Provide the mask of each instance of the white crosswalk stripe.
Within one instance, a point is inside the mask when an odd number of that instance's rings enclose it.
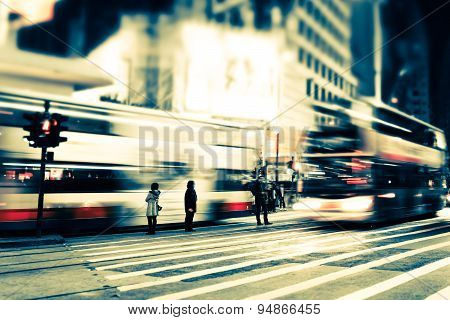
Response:
[[[247,222],[229,222],[226,224],[214,226],[196,227],[196,234],[186,233],[180,233],[179,230],[171,231],[162,231],[151,237],[147,236],[140,236],[137,240],[135,236],[127,234],[121,236],[122,240],[102,241],[99,242],[96,240],[109,238],[106,236],[101,236],[83,237],[83,241],[77,240],[73,240],[69,241],[71,247],[74,248],[94,247],[93,250],[95,250],[97,246],[108,246],[112,244],[121,244],[129,242],[149,241],[159,241],[179,239],[187,238],[212,237],[216,235],[224,235],[236,233],[240,233],[250,231],[258,232],[265,228],[265,226],[259,227],[258,228],[254,226],[254,217],[246,217]],[[294,218],[299,217],[298,213],[291,212],[280,216],[275,215],[273,221],[285,221]],[[300,221],[293,221],[295,222],[283,223],[283,227],[298,226]],[[239,220],[243,220],[243,218],[238,218]],[[118,237],[114,237],[115,240]]]
[[[165,278],[161,280],[145,282],[129,285],[118,287],[118,291],[126,291],[172,283],[184,280],[227,271],[239,269],[268,262],[287,259],[304,255],[315,252],[318,252],[333,249],[342,248],[348,246],[361,244],[384,240],[407,235],[417,234],[444,228],[447,226],[441,226],[439,227],[400,234],[369,239],[353,241],[333,246],[308,250],[302,250],[301,244],[299,247],[299,252],[297,252],[266,258],[258,259],[230,265],[187,273],[182,275]]]
[[[430,251],[449,246],[450,245],[450,241],[439,243],[429,246],[414,250],[413,250],[398,254],[384,257],[380,259],[336,272],[331,273],[306,281],[293,285],[246,298],[252,300],[268,300],[275,299],[320,285],[348,276],[376,267],[402,259]]]
[[[85,254],[85,256],[93,256],[111,254],[127,252],[141,251],[147,249],[157,249],[173,247],[188,246],[195,244],[198,244],[212,242],[219,242],[223,241],[248,238],[259,237],[263,235],[280,234],[289,234],[295,232],[307,230],[312,229],[317,229],[317,227],[304,227],[302,228],[296,228],[285,230],[270,231],[262,233],[254,234],[247,234],[235,236],[225,237],[217,237],[213,239],[197,240],[189,241],[181,243],[176,243],[162,244],[162,245],[151,243],[152,242],[141,244],[146,247],[136,248],[129,248],[117,250],[107,251],[103,251]],[[102,250],[105,248],[97,248],[97,250]],[[84,250],[76,250],[79,252]],[[128,246],[122,246],[123,248]]]
[[[168,257],[162,258],[157,258],[116,264],[98,267],[95,269],[100,270],[105,270],[117,268],[142,264],[147,264],[151,263],[199,256],[216,253],[222,253],[250,248],[259,246],[261,242],[250,244],[240,246],[237,248],[213,249],[213,250]],[[107,278],[111,280],[125,278],[157,272],[168,270],[172,270],[183,267],[199,265],[207,262],[202,259],[203,263],[181,264],[176,264],[168,266],[164,268],[150,269],[116,275],[107,276]],[[235,255],[207,260],[210,262],[214,262],[237,258],[242,256],[257,255],[289,248],[290,246],[274,247],[274,245],[285,242],[292,242],[293,239],[283,239],[277,240],[272,240],[270,243],[273,248],[264,250],[259,250],[253,253],[246,253],[242,255]],[[341,234],[341,237],[333,238],[325,241],[331,241],[341,239],[349,236],[340,231],[335,232],[313,235],[306,235],[309,233],[304,233],[295,240],[306,240],[321,237],[325,237],[337,234]],[[377,230],[375,231],[371,231],[364,233],[367,235],[372,235],[387,232],[383,230]],[[390,231],[395,231],[411,227],[404,226],[387,229]],[[306,243],[302,243],[302,247],[305,247]]]
[[[88,261],[92,263],[97,262],[126,259],[131,258],[136,258],[148,256],[153,256],[163,254],[176,253],[184,250],[178,246],[173,249],[155,250],[156,247],[149,246],[149,247],[140,250],[140,252],[120,255],[114,255],[105,257],[93,258],[89,258]],[[207,249],[218,248],[228,246],[246,245],[249,240],[238,240],[236,241],[231,241],[224,243],[214,243],[205,245],[193,246],[188,248],[190,251]],[[268,233],[261,233],[256,235],[258,239],[258,243],[262,243],[264,241],[271,241],[277,239],[281,239],[285,238],[289,233],[285,231],[285,232],[275,236],[267,237],[263,236]],[[419,226],[423,226],[431,224],[431,222],[426,222],[428,223],[424,223],[411,226],[409,225],[374,231],[371,231],[371,234],[374,234],[388,232],[384,230],[396,231],[415,227]],[[344,233],[354,238],[358,238],[358,234],[348,233]],[[296,237],[296,234],[291,235]],[[236,249],[240,249],[237,246]]]
[[[175,248],[171,248],[159,250],[154,250],[150,247],[140,250],[140,252],[121,255],[116,255],[104,257],[96,258],[89,258],[88,261],[91,262],[99,262],[132,258],[150,256],[154,256],[163,254],[167,254],[178,253],[186,251],[186,249],[190,251],[209,249],[219,249],[223,247],[233,247],[236,249],[240,249],[239,245],[244,245],[248,244],[249,240],[247,239],[242,240],[223,242],[217,242],[209,244],[192,246],[185,248],[182,246],[176,246]],[[279,234],[271,236],[260,236],[257,240],[258,243],[261,244],[265,242],[269,243],[277,239],[285,239],[290,237],[294,238],[298,236],[297,234],[293,233],[291,234]]]
[[[164,261],[175,260],[185,258],[189,258],[208,255],[212,254],[223,253],[246,249],[251,248],[258,247],[267,243],[259,241],[254,243],[243,245],[230,247],[220,248],[216,248],[209,250],[204,250],[197,252],[184,253],[173,256],[155,258],[121,263],[97,267],[96,266],[96,270],[103,270],[114,269],[129,266],[133,266],[143,264],[147,264],[151,263]],[[308,236],[308,235],[311,232],[303,233],[301,237],[286,238],[275,240],[271,240],[270,243],[272,245],[281,243],[286,242],[292,242],[293,239],[301,239],[303,240],[313,238],[328,236],[332,234],[337,234],[341,232],[339,232],[316,234]]]
[[[186,263],[184,263],[157,268],[143,270],[116,275],[107,276],[106,278],[111,280],[127,278],[142,275],[164,271],[205,264],[234,259],[247,257],[251,256],[260,255],[267,253],[283,250],[289,250],[298,249],[298,245],[288,245],[264,250],[260,250],[249,253],[247,252],[228,256],[224,256],[216,258],[202,260]],[[309,243],[302,243],[302,248],[306,247],[320,244],[321,243],[334,241],[339,240],[345,238],[341,236],[341,237],[328,238],[320,241],[316,241]],[[324,235],[317,235],[311,237],[318,237]]]
[[[427,297],[425,300],[450,300],[450,286],[447,286],[447,287]]]
[[[173,300],[183,299],[203,294],[221,290],[255,282],[290,273],[295,272],[322,265],[328,263],[341,260],[371,252],[394,248],[417,242],[441,237],[443,235],[437,235],[422,238],[418,238],[401,242],[383,246],[361,250],[349,253],[341,254],[327,258],[312,261],[304,264],[291,266],[260,274],[239,279],[208,286],[180,292],[154,298],[154,299],[169,300],[175,299]],[[425,230],[406,233],[410,235],[441,229],[447,226],[441,226]],[[372,241],[378,241],[383,239],[397,237],[407,235],[403,234],[401,235],[397,235],[377,238],[377,239],[366,240],[366,243]],[[329,249],[327,250],[346,246],[346,244],[326,248]]]
[[[450,265],[450,257],[448,257],[425,265],[421,267],[395,277],[374,285],[352,293],[339,298],[339,300],[360,300],[367,299],[376,295],[413,280],[444,267]]]
[[[163,300],[218,297],[224,296],[230,298],[236,293],[240,299],[262,300],[288,297],[309,289],[323,290],[330,283],[349,277],[364,277],[369,270],[400,260],[401,265],[422,254],[427,255],[439,250],[439,257],[443,256],[450,245],[450,231],[445,219],[439,218],[414,221],[372,229],[352,229],[345,231],[338,227],[328,224],[309,223],[291,220],[276,226],[259,228],[244,222],[228,226],[206,227],[193,234],[176,231],[162,232],[155,237],[121,235],[96,239],[78,239],[68,244],[73,252],[82,256],[84,260],[117,290],[120,297]],[[359,299],[376,295],[407,282],[406,277],[384,280],[382,288],[372,285],[352,293],[357,288],[349,286],[350,290],[340,290],[346,299],[354,295]],[[420,276],[427,274],[448,264],[443,258],[439,263],[429,263],[429,268],[412,270]],[[442,299],[449,289],[443,288],[442,293],[430,295],[427,299]],[[312,277],[302,272],[319,268],[317,276]],[[295,282],[282,280],[294,277]],[[358,261],[347,264],[345,259]],[[381,273],[391,275],[387,270]],[[246,294],[247,287],[251,290]]]
[[[170,231],[171,234],[163,234],[165,235],[156,234],[151,237],[147,236],[142,236],[138,238],[130,236],[126,236],[127,239],[112,241],[91,242],[83,243],[76,242],[70,245],[78,251],[86,251],[97,250],[104,246],[109,248],[122,247],[127,243],[144,242],[161,242],[166,241],[166,242],[178,239],[189,238],[195,237],[196,238],[212,238],[218,234],[222,236],[231,235],[238,233],[250,232],[261,232],[261,229],[256,228],[253,226],[247,228],[248,224],[242,224],[235,228],[222,228],[218,230],[208,230],[212,227],[200,227],[196,228],[197,232],[195,234],[189,233],[187,234],[178,232],[177,234],[172,234],[174,231]],[[298,226],[299,222],[283,225],[287,229],[292,226]],[[202,228],[207,229],[207,231],[201,231]]]

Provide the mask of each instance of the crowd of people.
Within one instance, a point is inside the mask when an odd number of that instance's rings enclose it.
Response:
[[[275,181],[268,181],[263,174],[259,174],[253,182],[248,183],[247,188],[254,197],[254,206],[253,211],[256,217],[257,225],[271,225],[268,219],[269,212],[276,212],[278,207],[281,210],[286,210],[285,191],[283,185]],[[145,200],[147,204],[146,214],[148,222],[148,234],[152,235],[156,233],[157,218],[162,208],[159,204],[159,200],[160,192],[158,183],[152,183],[151,188]],[[194,216],[197,210],[197,195],[195,189],[195,182],[191,180],[187,182],[187,187],[184,198],[185,220],[185,232],[194,232],[193,225]],[[261,220],[261,212],[263,215],[263,223]]]
[[[254,206],[254,211],[257,221],[257,225],[262,225],[261,218],[261,213],[263,213],[263,217],[264,225],[268,225],[273,224],[268,221],[268,212],[276,212],[278,207],[281,210],[286,210],[285,191],[283,185],[275,181],[268,181],[262,174],[254,181],[248,184],[248,188],[251,192],[254,197],[255,201]]]

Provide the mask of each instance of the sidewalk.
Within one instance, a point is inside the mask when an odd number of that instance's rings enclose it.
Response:
[[[64,243],[65,241],[63,237],[59,235],[43,235],[42,237],[38,238],[34,236],[10,237],[4,237],[0,238],[0,248],[11,248],[18,247],[37,246],[41,245],[60,244]]]

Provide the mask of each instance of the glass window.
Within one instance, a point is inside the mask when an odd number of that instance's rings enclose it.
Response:
[[[314,99],[318,100],[319,99],[318,95],[319,97],[319,89],[317,84],[315,84],[314,87]]]
[[[310,53],[307,53],[306,56],[307,67],[310,68],[312,67],[312,57]]]
[[[314,64],[314,69],[315,73],[319,73],[320,65],[320,64],[319,60],[315,59]]]
[[[314,19],[317,21],[319,21],[320,17],[320,12],[318,8],[316,6],[314,9]]]
[[[314,5],[313,5],[312,1],[306,1],[306,10],[308,14],[312,14],[314,9]]]
[[[306,86],[306,92],[307,96],[311,96],[312,82],[312,80],[311,79],[307,79]]]
[[[310,41],[311,41],[313,36],[313,32],[311,28],[306,26],[305,25],[306,35],[307,39]]]
[[[303,34],[305,30],[305,24],[303,20],[299,20],[298,25],[298,32],[299,34]]]
[[[326,101],[326,93],[324,88],[322,88],[321,91],[321,101]]]
[[[298,51],[298,59],[300,63],[303,63],[304,57],[304,50],[303,48],[299,48]]]

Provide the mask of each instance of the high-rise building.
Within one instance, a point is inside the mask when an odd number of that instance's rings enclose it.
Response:
[[[291,61],[285,69],[285,82],[283,93],[286,102],[295,103],[300,99],[307,97],[314,100],[325,102],[338,102],[356,96],[357,79],[352,74],[350,68],[352,61],[352,55],[350,45],[351,32],[350,27],[350,18],[351,10],[350,5],[343,1],[325,0],[312,1],[308,0],[297,0],[290,16],[287,21],[286,29],[287,45],[287,50],[296,50],[296,62]],[[290,88],[289,78],[297,79],[295,88]]]

